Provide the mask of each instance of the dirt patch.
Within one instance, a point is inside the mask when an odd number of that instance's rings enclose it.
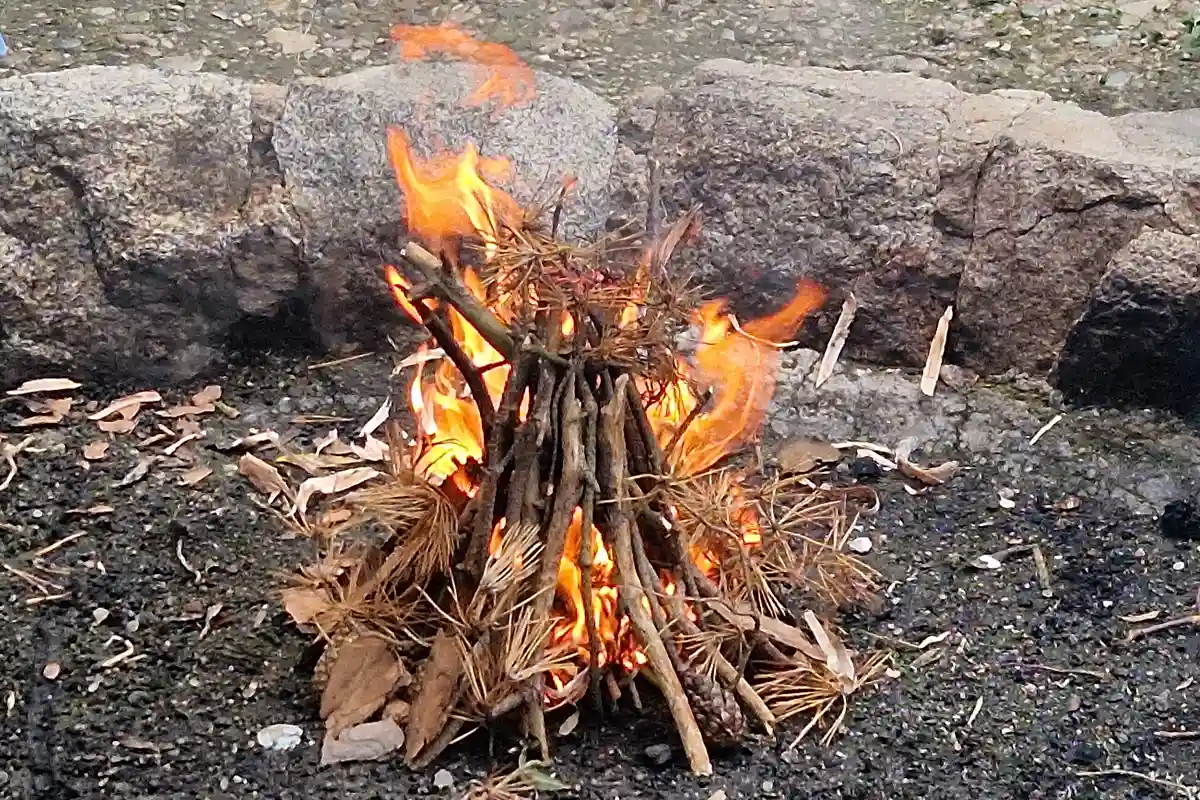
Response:
[[[887,477],[877,484],[885,499],[880,515],[865,526],[875,545],[869,558],[890,580],[884,611],[846,625],[897,647],[901,676],[853,701],[847,733],[823,750],[814,741],[786,751],[799,726],[785,726],[779,744],[719,756],[712,780],[690,778],[677,748],[672,763],[657,768],[643,755],[646,745],[673,740],[666,710],[624,711],[601,728],[586,722],[556,746],[555,773],[581,798],[708,798],[720,788],[730,797],[842,796],[847,797],[1139,797],[1162,791],[1134,778],[1084,778],[1078,772],[1124,768],[1195,786],[1194,742],[1160,739],[1155,731],[1200,730],[1200,716],[1188,688],[1200,651],[1198,630],[1186,626],[1125,644],[1122,616],[1161,608],[1161,619],[1188,612],[1194,603],[1196,546],[1161,539],[1153,518],[1133,515],[1112,491],[1087,499],[1075,512],[1052,509],[1075,479],[1055,466],[1060,454],[1022,455],[1025,476],[1012,509],[1002,508],[996,490],[1000,468],[974,465],[941,490],[913,498]],[[0,497],[0,560],[20,567],[32,552],[75,532],[85,532],[46,558],[70,573],[52,576],[71,596],[29,607],[27,583],[8,573],[0,577],[0,651],[14,659],[0,689],[13,703],[0,728],[0,787],[14,797],[322,796],[327,792],[350,798],[452,794],[393,763],[343,765],[318,770],[318,707],[305,678],[294,672],[306,646],[272,597],[279,571],[291,568],[308,551],[254,504],[232,457],[211,449],[256,426],[316,439],[330,427],[293,424],[299,414],[341,414],[346,431],[368,419],[383,395],[381,362],[365,359],[335,370],[309,370],[302,364],[278,360],[242,368],[223,382],[226,402],[244,412],[236,421],[211,416],[198,459],[215,470],[198,488],[180,487],[175,473],[154,468],[137,484],[115,487],[138,461],[131,436],[117,437],[106,458],[85,472],[78,465],[83,447],[96,436],[91,423],[67,422],[38,437],[42,453],[21,455],[19,475]],[[459,792],[473,778],[514,762],[516,741],[499,730],[491,743],[478,734],[444,759]],[[994,572],[970,569],[969,560],[1019,543],[1039,542],[1048,560],[1054,594],[1044,597],[1031,558],[1015,557]],[[266,752],[255,742],[256,731],[272,723],[298,723],[307,739],[287,753]],[[98,665],[126,648],[127,639],[134,655],[108,669]],[[108,514],[71,514],[100,503],[114,507]],[[949,636],[918,651],[910,645],[947,632]],[[62,668],[56,681],[42,676],[51,660]],[[16,422],[5,405],[0,429]],[[1137,427],[1107,433],[1136,437]],[[178,560],[177,546],[200,579]]]

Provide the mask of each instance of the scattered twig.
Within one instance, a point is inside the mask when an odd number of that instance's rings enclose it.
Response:
[[[1110,675],[1100,670],[1085,668],[1073,668],[1057,667],[1043,664],[1023,662],[1016,665],[1021,668],[1025,668],[1057,674],[1083,676],[1091,677],[1097,680],[1106,680],[1110,679]]]
[[[1062,420],[1064,415],[1060,413],[1055,415],[1050,421],[1045,424],[1033,435],[1029,441],[1030,446],[1036,445],[1044,435]]]
[[[1032,546],[1032,554],[1039,583],[1042,589],[1044,596],[1052,596],[1053,592],[1049,570],[1046,558],[1040,546],[1036,542]]]
[[[60,548],[86,535],[87,531],[80,531],[64,537],[34,552],[33,558],[42,558]]]
[[[309,365],[307,369],[311,371],[339,366],[359,360],[373,356],[374,351],[356,354],[340,358],[325,361]]]
[[[1125,640],[1132,641],[1145,636],[1166,630],[1187,625],[1200,625],[1200,613],[1171,619],[1160,623],[1156,623],[1137,628],[1132,628],[1126,633]]]
[[[1200,739],[1200,730],[1189,730],[1173,731],[1162,730],[1153,732],[1156,738],[1167,740],[1187,740]]]
[[[1154,777],[1144,773],[1122,769],[1106,769],[1104,770],[1075,772],[1076,776],[1096,778],[1103,777],[1124,777],[1142,781],[1185,797],[1194,798],[1200,796],[1200,788],[1164,779]]]
[[[176,555],[179,562],[187,571],[193,575],[196,583],[201,583],[203,580],[203,574],[188,562],[183,553],[183,543],[182,539],[177,539],[175,550]]]

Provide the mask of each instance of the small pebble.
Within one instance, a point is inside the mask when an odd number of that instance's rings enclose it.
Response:
[[[671,760],[672,756],[671,746],[667,744],[656,744],[645,747],[644,752],[648,759],[656,766],[664,766]]]
[[[448,789],[453,788],[455,781],[453,776],[447,769],[440,769],[435,774],[433,780],[433,785],[438,789]]]

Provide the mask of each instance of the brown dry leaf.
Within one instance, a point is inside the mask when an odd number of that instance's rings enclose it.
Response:
[[[280,438],[278,433],[272,430],[267,430],[240,437],[227,445],[217,447],[217,449],[226,452],[247,451],[255,449],[261,445],[268,444],[276,447],[280,447]]]
[[[81,384],[66,378],[46,378],[26,381],[15,389],[5,392],[9,396],[20,396],[41,393],[46,393],[62,391],[69,391],[81,388]]]
[[[785,473],[799,474],[809,472],[821,466],[838,462],[842,452],[830,444],[819,440],[803,438],[792,438],[783,444],[776,455],[780,469]]]
[[[178,484],[185,487],[194,487],[213,474],[213,470],[205,466],[195,466],[181,474],[179,477]]]
[[[408,720],[411,708],[410,704],[403,700],[395,699],[388,702],[385,707],[383,712],[383,716],[391,719],[398,724],[404,725]]]
[[[847,292],[840,314],[823,355],[815,381],[815,385],[818,389],[833,373],[845,344],[857,310],[857,302],[853,292]]]
[[[362,460],[368,462],[382,462],[388,458],[388,449],[385,442],[368,434],[365,438],[365,443],[361,446],[354,444],[349,445],[352,452]]]
[[[923,467],[908,460],[916,444],[916,440],[910,437],[903,440],[898,444],[895,451],[896,463],[899,470],[903,475],[918,481],[926,486],[935,486],[943,484],[955,475],[960,467],[959,461],[948,461],[933,467]]]
[[[71,509],[66,512],[68,514],[91,515],[103,515],[113,513],[115,509],[109,505],[96,505],[87,508]]]
[[[74,398],[58,398],[39,403],[35,403],[30,407],[37,415],[23,419],[16,423],[15,427],[29,427],[55,425],[62,421],[74,403]]]
[[[189,416],[193,416],[211,413],[215,410],[215,406],[209,404],[205,405],[185,405],[175,406],[156,412],[157,415],[164,418],[173,419]]]
[[[418,689],[413,699],[406,731],[406,759],[411,763],[419,756],[422,750],[438,736],[448,720],[453,699],[463,672],[462,653],[453,635],[441,630],[434,639],[430,652],[421,669],[417,683]]]
[[[269,502],[273,502],[280,494],[291,498],[291,489],[277,469],[273,466],[251,454],[247,453],[239,461],[238,472],[244,476],[260,491],[268,495]]]
[[[192,404],[199,407],[212,406],[223,396],[222,388],[218,385],[208,385],[192,396],[191,400]]]
[[[933,395],[940,375],[949,327],[954,315],[953,306],[948,306],[938,322],[935,333],[930,345],[920,384],[921,392],[928,397]]]
[[[99,429],[103,432],[117,434],[129,434],[136,426],[138,422],[134,419],[119,418],[112,420],[102,420],[97,423]]]
[[[331,469],[338,469],[361,463],[361,459],[354,457],[343,457],[302,453],[289,453],[275,459],[276,463],[288,464],[300,468],[310,476],[317,477],[322,475]]]
[[[111,403],[99,411],[89,415],[88,420],[97,421],[103,420],[115,414],[121,414],[125,416],[132,408],[133,414],[125,418],[133,418],[142,405],[161,402],[162,398],[158,392],[151,390],[137,393],[123,397]]]
[[[402,747],[405,741],[404,730],[389,716],[378,721],[360,724],[344,730],[340,736],[334,736],[331,732],[327,732],[323,740],[320,764],[323,766],[342,762],[380,760]]]
[[[92,461],[101,460],[106,456],[110,446],[110,441],[100,439],[90,442],[84,446],[82,453],[85,460]]]
[[[849,653],[840,639],[835,633],[825,630],[816,616],[811,610],[805,610],[804,619],[825,657],[825,666],[837,678],[843,693],[848,694],[852,692],[856,684],[855,666]]]
[[[283,602],[285,610],[297,624],[306,625],[310,623],[332,606],[328,593],[324,589],[305,587],[291,587],[283,591]]]
[[[338,431],[336,428],[329,431],[314,443],[314,454],[319,456],[324,449],[338,440]]]
[[[334,495],[346,491],[382,475],[381,471],[368,467],[361,467],[341,471],[327,476],[306,479],[301,485],[297,493],[295,504],[297,513],[301,516],[305,514],[308,503],[314,494]]]
[[[386,640],[376,635],[364,635],[338,648],[335,660],[330,669],[328,681],[321,698],[320,715],[325,722],[327,735],[337,738],[344,730],[367,720],[382,708],[398,683],[407,672]]]

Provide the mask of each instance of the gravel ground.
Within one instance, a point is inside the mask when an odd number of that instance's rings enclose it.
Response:
[[[944,388],[935,407],[916,402],[912,376],[851,371],[819,399],[785,387],[779,411],[801,407],[793,433],[856,426],[866,437],[925,425],[967,468],[947,485],[916,498],[887,476],[878,481],[882,511],[865,526],[875,545],[867,559],[885,574],[885,602],[880,612],[842,619],[858,645],[894,647],[900,676],[852,699],[846,732],[826,748],[812,741],[787,751],[798,726],[785,726],[779,743],[719,755],[713,779],[692,779],[676,746],[672,762],[656,767],[643,753],[648,745],[675,741],[665,709],[625,710],[602,727],[589,719],[556,745],[554,771],[573,788],[557,796],[601,800],[751,798],[1146,798],[1171,796],[1164,783],[1200,787],[1193,740],[1164,738],[1159,732],[1200,731],[1193,686],[1200,649],[1196,627],[1183,626],[1127,642],[1124,616],[1158,611],[1158,621],[1194,612],[1198,546],[1162,538],[1152,517],[1131,514],[1126,496],[1164,467],[1187,479],[1188,457],[1200,457],[1195,432],[1167,417],[1071,413],[1034,448],[1028,438],[1051,410],[1016,384],[958,395]],[[295,361],[272,359],[224,375],[225,401],[242,412],[239,418],[204,417],[205,439],[167,457],[166,441],[145,445],[155,419],[143,412],[137,432],[112,437],[109,451],[83,468],[82,449],[99,435],[79,404],[65,422],[39,432],[35,451],[18,456],[19,472],[0,498],[0,562],[57,582],[69,596],[36,605],[25,601],[36,592],[12,573],[0,573],[0,648],[10,667],[0,679],[0,796],[20,798],[347,798],[457,797],[471,780],[515,760],[512,740],[501,735],[493,762],[481,737],[467,741],[439,763],[456,783],[453,791],[434,786],[434,774],[411,774],[394,762],[318,768],[318,707],[307,682],[294,673],[307,641],[289,625],[271,593],[308,550],[255,505],[231,455],[216,448],[255,428],[297,433],[297,445],[320,437],[329,425],[297,422],[297,415],[335,414],[354,430],[371,415],[386,391],[387,362],[374,358],[315,372]],[[1029,553],[1012,555],[997,571],[968,568],[975,556],[1035,542],[1045,552],[1052,590],[1041,588]],[[267,753],[254,742],[257,730],[272,723],[299,724],[306,740],[288,753]],[[190,464],[208,465],[215,472],[192,489],[178,483]],[[0,430],[10,430],[22,414],[11,402],[0,406]],[[126,476],[148,453],[163,457],[138,481]],[[72,534],[81,534],[35,563],[33,553]],[[78,398],[104,404],[113,396],[84,390]],[[183,402],[188,391],[165,393],[167,404]],[[103,664],[129,647],[128,659]]]
[[[120,4],[58,0],[12,2],[0,9],[0,26],[13,53],[0,63],[0,75],[89,64],[147,63],[187,70],[219,70],[250,78],[285,80],[294,75],[328,75],[387,60],[387,29],[396,22],[427,23],[453,18],[485,38],[510,44],[538,67],[576,78],[614,100],[645,86],[668,84],[701,60],[722,55],[745,60],[910,71],[950,79],[965,89],[1038,88],[1100,110],[1165,110],[1196,105],[1195,40],[1188,23],[1195,5],[1177,0],[983,2],[835,0],[585,0],[550,2],[539,0],[449,4],[417,0],[219,0],[206,2],[135,0]]]

